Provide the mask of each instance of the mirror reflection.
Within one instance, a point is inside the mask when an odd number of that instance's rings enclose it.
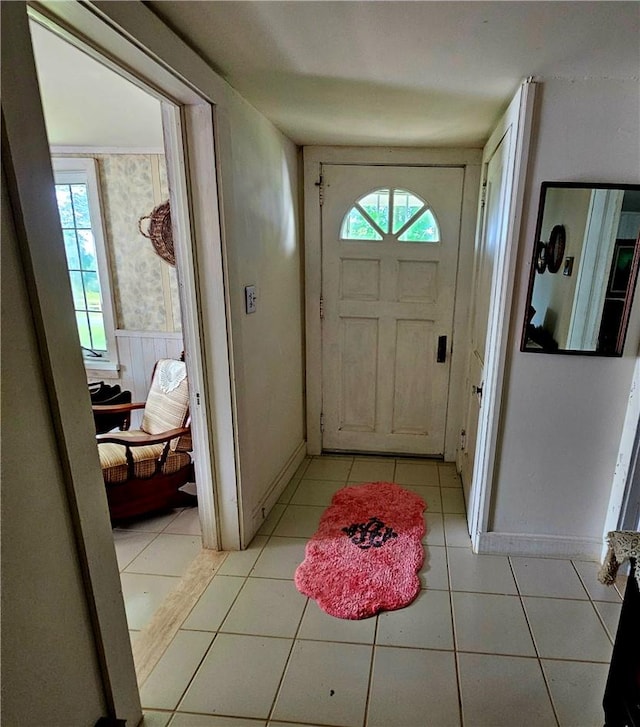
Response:
[[[545,353],[579,353],[608,356],[622,355],[640,259],[640,185],[608,185],[557,183],[545,182],[542,188],[521,350]]]

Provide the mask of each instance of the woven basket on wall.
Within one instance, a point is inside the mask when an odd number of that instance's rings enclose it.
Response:
[[[171,265],[175,267],[175,257],[171,223],[170,206],[169,199],[167,201],[156,207],[151,213],[140,218],[138,225],[140,233],[145,237],[150,239],[155,251],[160,257]],[[143,221],[149,220],[146,232],[143,228]]]

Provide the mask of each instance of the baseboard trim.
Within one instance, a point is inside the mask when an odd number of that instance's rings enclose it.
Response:
[[[251,535],[247,544],[260,527],[266,518],[298,468],[306,456],[307,448],[307,444],[304,439],[296,448],[280,472],[274,479],[261,499],[256,507],[252,510],[251,531]]]
[[[482,554],[490,554],[566,558],[581,558],[599,561],[601,556],[602,540],[594,538],[583,538],[568,536],[553,536],[537,534],[522,534],[489,532],[479,534],[477,553]]]

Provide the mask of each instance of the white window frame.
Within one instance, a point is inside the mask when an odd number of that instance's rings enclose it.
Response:
[[[104,322],[107,350],[100,359],[89,355],[83,349],[83,358],[86,370],[97,371],[119,371],[119,364],[115,331],[115,322],[109,259],[105,241],[106,237],[102,213],[101,198],[96,159],[90,158],[52,157],[55,184],[85,183],[87,187],[92,232],[94,238],[102,300],[102,313]]]

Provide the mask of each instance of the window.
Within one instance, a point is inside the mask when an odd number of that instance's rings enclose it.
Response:
[[[360,198],[344,217],[340,235],[341,240],[379,240],[390,238],[401,242],[436,243],[440,241],[439,229],[434,215],[426,202],[412,192],[399,189],[380,189],[369,193]]]
[[[104,241],[99,192],[95,160],[86,158],[53,158],[56,197],[63,235],[77,327],[86,367],[92,369],[118,369],[108,265]]]

